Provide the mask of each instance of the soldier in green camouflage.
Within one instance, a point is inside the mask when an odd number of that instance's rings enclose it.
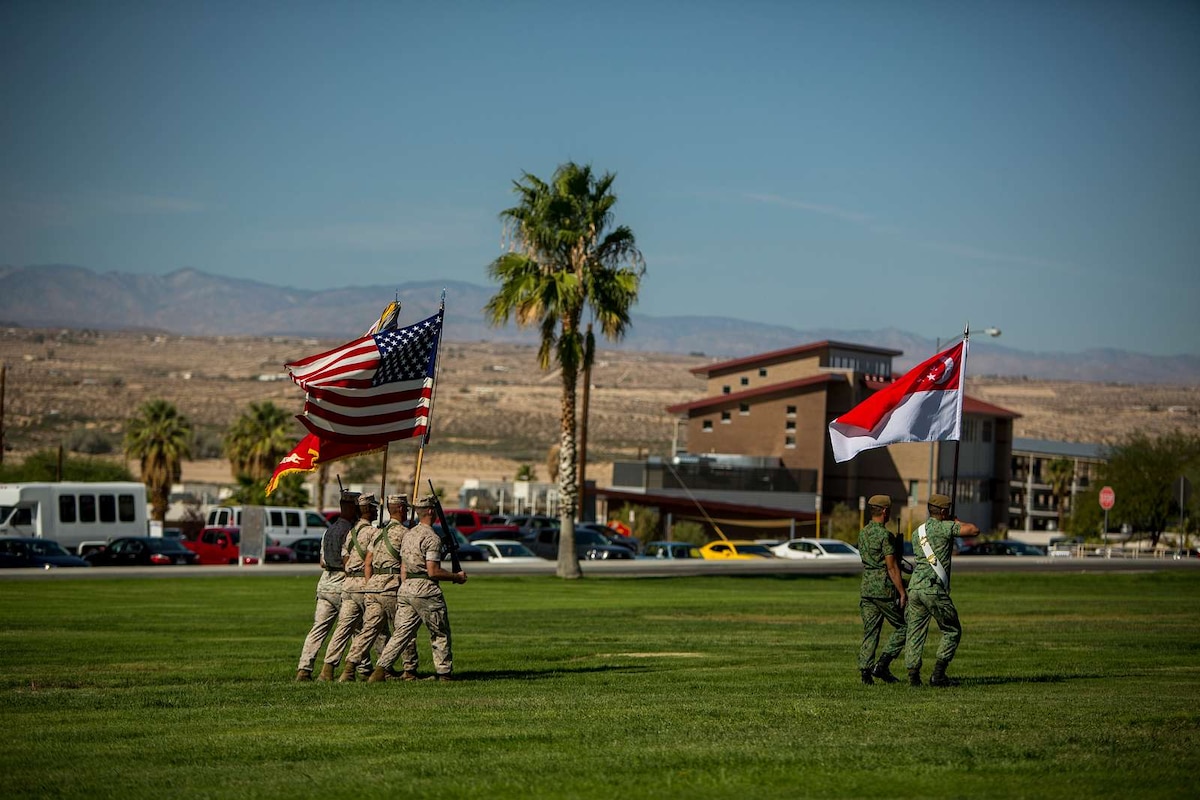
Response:
[[[907,633],[905,660],[911,686],[919,686],[923,652],[931,617],[937,624],[943,635],[936,656],[937,660],[929,682],[931,686],[945,687],[956,684],[946,676],[946,670],[961,641],[962,629],[957,610],[950,596],[950,581],[951,561],[956,536],[975,536],[980,531],[976,525],[951,519],[951,499],[945,495],[933,494],[928,501],[929,519],[913,534],[914,570],[909,587],[909,600],[906,611]]]
[[[889,669],[890,662],[904,651],[906,635],[904,608],[907,602],[907,593],[902,581],[899,564],[902,557],[902,541],[898,533],[890,533],[886,527],[890,514],[891,499],[885,495],[874,495],[867,501],[872,520],[859,532],[858,547],[863,566],[860,596],[860,611],[863,623],[863,636],[858,657],[858,666],[863,684],[873,684],[875,677],[887,683],[898,682]],[[885,619],[893,628],[878,661],[874,661]]]

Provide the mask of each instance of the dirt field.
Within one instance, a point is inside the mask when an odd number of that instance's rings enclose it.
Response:
[[[303,394],[285,377],[282,364],[339,343],[312,340],[160,336],[121,332],[0,330],[0,361],[8,366],[4,416],[9,459],[42,448],[100,438],[118,447],[124,424],[144,400],[162,397],[176,404],[200,431],[206,457],[184,465],[184,481],[229,482],[229,467],[219,456],[220,435],[250,403],[268,400],[299,413]],[[536,366],[533,347],[481,342],[444,344],[430,440],[422,472],[453,491],[466,478],[510,478],[522,464],[534,465],[538,478],[547,479],[547,451],[557,440],[560,389],[558,372],[542,373]],[[1200,386],[1161,386],[1041,382],[991,378],[968,381],[970,395],[1021,414],[1015,425],[1015,436],[1071,441],[1112,442],[1138,429],[1154,436],[1173,431],[1200,432]],[[703,383],[688,371],[706,361],[703,357],[610,351],[602,351],[592,378],[589,476],[603,485],[610,480],[612,460],[668,453],[675,425],[665,406],[702,396]],[[416,449],[411,441],[392,444],[391,461],[401,471],[411,471]]]

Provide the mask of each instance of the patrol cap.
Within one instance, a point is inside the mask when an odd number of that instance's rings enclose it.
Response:
[[[407,494],[392,494],[387,496],[386,501],[388,505],[408,505],[409,499]]]
[[[948,496],[941,494],[935,494],[930,496],[928,501],[928,505],[941,509],[949,509],[951,505],[951,501]]]
[[[869,498],[867,502],[871,506],[883,509],[889,509],[891,504],[891,499],[888,495],[878,494]]]
[[[421,509],[434,508],[437,502],[435,497],[432,495],[425,495],[415,503],[415,508]]]
[[[372,494],[365,494],[358,497],[357,504],[361,507],[366,507],[371,506],[378,507],[379,505],[378,499]]]
[[[352,504],[356,503],[360,495],[358,491],[344,490],[341,492],[340,501],[342,503],[348,503]]]

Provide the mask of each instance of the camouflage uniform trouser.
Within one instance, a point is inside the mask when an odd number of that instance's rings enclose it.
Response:
[[[344,591],[337,623],[337,627],[326,651],[325,663],[337,667],[347,646],[362,627],[366,612],[366,593],[354,591]],[[347,660],[358,665],[358,672],[368,676],[373,669],[368,650],[362,661]],[[381,641],[375,641],[381,650],[388,640],[385,632]]]
[[[860,611],[863,623],[863,637],[858,656],[858,669],[863,670],[874,668],[876,653],[885,620],[895,628],[890,635],[881,654],[881,658],[894,659],[903,652],[906,639],[906,621],[898,600],[882,598],[860,598]]]
[[[416,670],[416,657],[415,638],[418,629],[423,622],[430,632],[432,656],[437,674],[450,674],[453,667],[450,624],[444,597],[440,594],[428,597],[408,595],[401,593],[398,597],[393,637],[380,657],[380,666],[390,667],[403,651],[405,658],[405,670]],[[408,662],[411,653],[411,667]]]
[[[348,660],[357,663],[369,662],[369,651],[373,643],[381,657],[377,664],[381,667],[391,667],[391,662],[382,661],[382,654],[386,652],[390,643],[389,628],[395,616],[397,605],[397,597],[395,592],[366,592],[366,608],[361,629],[351,642]],[[404,652],[406,669],[411,659],[411,670],[416,671],[417,659],[415,640],[408,649],[412,653]]]
[[[952,660],[961,640],[962,628],[955,605],[948,594],[940,589],[914,591],[909,589],[906,614],[907,626],[907,640],[905,652],[905,669],[920,669],[922,662],[922,657],[931,617],[937,624],[943,635],[936,656],[937,660],[948,662]]]
[[[304,642],[297,670],[306,670],[311,672],[321,647],[329,636],[338,617],[342,599],[342,591],[335,592],[318,592],[313,625]]]

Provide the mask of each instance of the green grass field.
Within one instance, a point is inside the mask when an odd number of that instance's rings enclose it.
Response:
[[[966,634],[950,673],[964,682],[954,689],[860,684],[854,662],[860,629],[855,578],[760,578],[584,579],[480,577],[448,589],[459,683],[295,684],[292,679],[301,643],[310,623],[316,578],[272,576],[0,582],[0,752],[2,797],[488,797],[1194,797],[1199,756],[1200,574],[1163,573],[1107,575],[973,575],[960,577],[955,591]],[[422,671],[429,672],[428,638],[421,632]],[[935,631],[926,650],[926,677],[938,636]]]

